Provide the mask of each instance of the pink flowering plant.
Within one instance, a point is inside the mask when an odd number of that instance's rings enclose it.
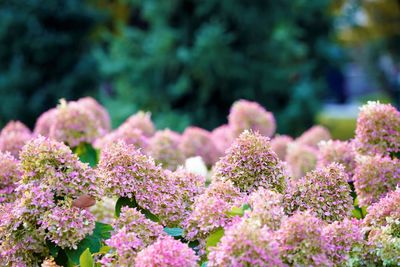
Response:
[[[149,113],[138,111],[113,131],[107,110],[92,98],[87,97],[76,101],[66,101],[40,115],[33,131],[20,122],[10,122],[0,131],[0,266],[41,266],[45,267],[72,266],[90,267],[107,266],[159,267],[164,266],[200,267],[210,266],[398,266],[400,262],[400,127],[400,112],[391,105],[372,102],[361,107],[354,139],[344,141],[332,140],[329,131],[322,126],[314,126],[298,137],[276,134],[276,122],[272,113],[258,103],[240,99],[232,105],[226,123],[210,131],[192,126],[179,133],[166,129],[157,130]]]

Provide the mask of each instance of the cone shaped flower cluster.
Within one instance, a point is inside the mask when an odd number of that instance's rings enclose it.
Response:
[[[354,171],[356,167],[356,154],[352,143],[347,141],[331,140],[327,141],[321,141],[319,144],[319,153],[317,166],[321,167],[326,166],[330,164],[335,162],[344,165],[345,170],[349,177],[349,181],[351,181],[354,174]]]
[[[285,159],[289,167],[290,172],[291,176],[295,179],[299,179],[309,172],[315,169],[317,165],[318,155],[318,151],[316,148],[297,142],[293,142],[288,145],[287,151]]]
[[[369,154],[373,155],[377,153],[385,155],[389,155],[391,153],[396,153],[400,152],[400,112],[389,104],[382,104],[378,102],[368,102],[368,104],[361,107],[357,122],[355,144],[358,151],[363,154]]]
[[[170,267],[180,266],[189,267],[194,267],[198,266],[197,261],[198,261],[198,257],[192,249],[188,247],[188,245],[176,240],[171,237],[167,236],[165,237],[161,237],[154,243],[138,253],[135,263],[135,267],[157,267],[161,266]]]
[[[32,133],[25,125],[18,121],[11,121],[1,130],[0,135],[0,151],[4,152],[8,152],[16,158],[19,159],[19,154],[22,148],[28,140],[29,141],[32,137]]]
[[[226,150],[231,146],[235,139],[235,135],[234,137],[233,132],[230,125],[224,124],[214,129],[211,134],[213,140],[215,145],[216,145],[221,155],[225,154]]]
[[[277,233],[277,239],[280,244],[282,256],[284,263],[294,266],[332,266],[332,262],[328,257],[328,253],[331,249],[332,244],[329,243],[323,233],[323,228],[324,222],[312,215],[311,213],[306,212],[304,213],[297,213],[285,220]]]
[[[146,137],[150,137],[154,134],[155,130],[155,126],[151,120],[151,114],[147,112],[148,113],[140,111],[139,112],[129,117],[121,126],[127,127],[129,129],[137,129],[141,130]]]
[[[297,210],[303,211],[310,210],[318,217],[328,222],[339,221],[350,216],[353,207],[350,192],[350,188],[347,183],[348,177],[344,170],[343,166],[333,163],[328,166],[311,172],[299,180],[292,180],[285,196],[285,207],[289,215]]]
[[[15,201],[15,189],[22,173],[19,169],[18,162],[10,153],[6,152],[7,153],[0,152],[0,203],[11,202]]]
[[[61,248],[70,249],[77,248],[78,243],[87,235],[91,234],[95,226],[95,218],[90,212],[74,206],[75,201],[84,196],[98,198],[102,195],[102,191],[94,172],[88,165],[81,162],[66,145],[42,136],[29,140],[20,153],[20,162],[18,162],[18,168],[21,173],[15,192],[16,199],[14,203],[10,204],[6,207],[7,212],[2,214],[2,223],[0,229],[0,250],[2,254],[0,258],[0,265],[7,266],[9,262],[22,262],[28,266],[36,266],[41,257],[48,256],[47,241],[55,244]]]
[[[92,143],[105,132],[101,125],[100,121],[96,117],[96,113],[92,112],[92,110],[88,109],[85,103],[84,104],[73,101],[67,103],[66,101],[62,100],[60,104],[57,108],[49,130],[49,136],[53,139],[67,144],[72,147],[76,147],[82,143]]]
[[[113,223],[114,231],[110,239],[106,241],[107,245],[114,249],[117,253],[117,257],[113,257],[113,255],[107,255],[103,261],[104,265],[121,266],[127,266],[133,263],[139,251],[155,242],[159,236],[163,236],[164,234],[162,226],[148,219],[135,208],[123,207],[119,218],[115,219]]]
[[[263,225],[273,230],[277,230],[280,226],[282,221],[287,218],[287,217],[284,211],[283,199],[284,195],[263,188],[259,188],[259,189],[251,194],[248,199],[248,203],[252,209],[246,214],[252,221],[258,222],[259,225]]]
[[[318,125],[312,127],[303,133],[300,137],[296,139],[296,142],[316,148],[321,141],[326,141],[331,139],[331,136],[329,132],[325,127]]]
[[[167,129],[168,130],[159,131],[150,139],[149,144],[148,151],[147,151],[150,156],[154,158],[156,162],[162,165],[165,169],[175,170],[179,166],[184,164],[185,158],[184,154],[179,148],[181,136],[177,133]]]
[[[398,184],[400,184],[400,160],[395,158],[393,159],[387,156],[374,155],[376,156],[357,156],[357,165],[354,176],[354,184],[358,197],[359,204],[362,206],[366,206],[376,202],[387,193],[395,189]]]
[[[267,227],[260,227],[260,225],[251,220],[244,220],[228,228],[217,247],[212,248],[208,258],[209,258],[208,266],[214,267],[223,266],[285,266],[279,256],[279,246],[272,233]]]
[[[224,227],[230,224],[235,219],[226,214],[235,206],[240,206],[243,201],[243,196],[236,187],[235,188],[231,182],[214,182],[207,188],[205,192],[197,197],[194,202],[192,212],[184,224],[185,233],[188,240],[194,240],[196,239],[203,240],[212,232],[221,227]]]
[[[251,131],[244,131],[220,160],[216,163],[214,173],[214,179],[224,181],[230,181],[243,192],[251,192],[260,187],[271,189],[282,193],[286,186],[285,173],[283,165],[271,148],[269,139]]]
[[[232,105],[228,118],[229,124],[232,128],[233,133],[236,137],[240,135],[244,130],[252,130],[261,134],[265,136],[270,137],[275,133],[276,128],[276,124],[275,119],[272,113],[267,111],[260,105],[258,103],[245,100],[239,100]]]
[[[293,140],[290,136],[284,135],[278,135],[280,136],[275,136],[271,141],[271,148],[277,155],[280,160],[284,161],[286,157],[287,153],[287,149],[289,144],[293,142]]]
[[[213,165],[218,159],[219,155],[219,151],[216,146],[212,138],[211,133],[203,129],[196,127],[187,127],[182,136],[179,148],[184,154],[187,158],[195,156],[201,156],[205,163],[209,166]]]

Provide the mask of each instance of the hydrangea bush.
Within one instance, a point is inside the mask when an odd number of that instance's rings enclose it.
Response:
[[[156,130],[149,113],[141,112],[134,114],[113,131],[107,110],[92,98],[84,98],[76,101],[66,101],[44,113],[38,119],[33,132],[20,122],[10,122],[0,131],[0,266],[42,266],[46,267],[69,266],[123,266],[144,267],[179,266],[186,267],[203,266],[400,266],[400,122],[399,111],[390,105],[373,102],[361,107],[354,140],[331,140],[329,132],[321,126],[314,126],[297,138],[275,134],[276,126],[274,116],[258,103],[240,100],[233,104],[225,124],[211,131],[191,126],[181,134],[166,129]]]

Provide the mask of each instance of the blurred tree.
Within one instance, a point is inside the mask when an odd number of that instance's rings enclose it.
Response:
[[[0,107],[0,125],[11,119],[19,119],[32,126],[37,116],[45,110],[56,105],[59,98],[65,97],[70,99],[89,94],[96,88],[98,80],[98,73],[96,69],[96,64],[90,52],[90,44],[89,35],[96,24],[101,18],[98,11],[87,5],[83,0],[54,0],[50,1],[40,0],[1,0],[0,6],[0,93],[2,100]]]
[[[154,118],[159,127],[168,126],[180,130],[189,123],[209,128],[214,127],[225,122],[230,106],[235,99],[244,98],[258,101],[277,116],[279,132],[284,133],[298,134],[313,123],[314,115],[318,108],[319,94],[325,87],[322,79],[326,62],[325,51],[329,46],[332,22],[329,12],[330,0],[313,1],[297,0],[265,1],[261,0],[250,1],[240,0],[209,0],[205,1],[183,0],[160,1],[156,0],[108,1],[129,8],[130,16],[126,18],[126,12],[117,22],[119,31],[112,30],[104,35],[106,43],[95,52],[103,78],[103,95],[114,119],[114,123],[119,123],[135,110],[142,109],[153,111]],[[106,0],[102,0],[101,8],[107,7]]]
[[[363,66],[370,76],[376,79],[379,83],[383,91],[390,96],[395,103],[400,107],[400,0],[386,0],[372,1],[350,0],[339,0],[334,2],[333,11],[336,16],[336,26],[338,30],[338,40],[349,47],[354,47],[358,52],[362,51]]]

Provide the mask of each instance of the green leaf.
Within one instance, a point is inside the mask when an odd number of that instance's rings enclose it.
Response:
[[[393,160],[395,158],[400,159],[400,152],[392,152],[391,151],[390,156]]]
[[[49,250],[51,256],[55,258],[58,256],[58,253],[60,249],[61,248],[52,242],[48,240],[47,239],[46,244]]]
[[[354,200],[354,206],[357,207],[358,207],[358,198],[357,196]]]
[[[246,205],[245,203],[242,207],[243,211],[250,210],[251,210],[251,209],[250,205],[246,203]]]
[[[175,237],[183,236],[183,229],[179,228],[171,228],[165,227],[164,229],[164,233],[165,232],[169,235]]]
[[[227,212],[227,215],[231,217],[240,216],[242,217],[244,215],[245,211],[250,209],[250,206],[248,204],[244,204],[244,205],[241,206],[243,207],[239,207],[233,206],[231,210]]]
[[[82,143],[73,149],[73,152],[79,157],[82,162],[87,163],[92,167],[94,167],[97,165],[98,161],[98,152],[93,148],[91,144],[86,143]]]
[[[210,247],[212,247],[216,246],[222,237],[223,237],[224,233],[224,229],[221,227],[219,228],[209,235],[206,241],[206,248],[208,253]]]
[[[105,254],[109,252],[111,248],[112,247],[106,246],[102,246],[99,251],[100,254]]]
[[[365,217],[367,214],[367,207],[363,206],[365,207],[361,207],[361,210],[362,218],[366,218]]]
[[[58,252],[57,257],[54,257],[55,262],[59,265],[64,266],[69,264],[70,266],[74,266],[73,265],[68,258],[64,250],[60,248]]]
[[[207,267],[208,261],[206,261],[202,263],[200,267]]]
[[[111,232],[113,229],[111,225],[99,222],[95,222],[95,228],[93,232],[93,235],[98,237],[103,240],[109,239],[111,236]]]
[[[112,229],[111,225],[106,224],[98,222],[96,222],[95,228],[92,235],[86,236],[77,246],[77,250],[71,249],[66,249],[65,252],[69,260],[75,264],[79,264],[79,258],[82,253],[88,248],[93,254],[99,252],[104,240],[110,238]]]
[[[146,209],[144,209],[139,207],[137,208],[141,211],[140,212],[144,214],[146,218],[147,218],[154,222],[158,222],[156,223],[160,222],[160,220],[157,216],[153,214],[149,211]]]
[[[136,202],[134,198],[132,199],[125,197],[120,197],[117,201],[115,207],[115,216],[118,217],[120,216],[121,210],[122,207],[127,206],[133,208],[138,207]]]
[[[243,216],[244,213],[241,207],[232,207],[232,209],[231,210],[227,212],[227,215],[231,217],[238,216]]]
[[[80,267],[93,267],[94,265],[93,258],[90,252],[89,248],[87,248],[81,255],[79,259],[79,261]]]
[[[359,209],[353,209],[352,212],[353,217],[358,218],[356,219],[361,219],[362,217],[362,215]]]
[[[93,253],[97,253],[100,249],[101,245],[101,240],[97,237],[93,235],[92,235],[85,237],[78,245],[76,250],[74,249],[66,249],[65,252],[69,260],[73,262],[75,264],[79,264],[79,258],[82,253],[87,249],[89,248]]]
[[[199,246],[199,244],[200,244],[198,240],[193,240],[195,241],[190,241],[188,244],[189,247],[193,249]]]
[[[359,207],[358,197],[356,197],[354,201],[354,210],[352,212],[354,218],[360,219],[365,218],[365,217],[367,213],[367,208],[365,207]]]

